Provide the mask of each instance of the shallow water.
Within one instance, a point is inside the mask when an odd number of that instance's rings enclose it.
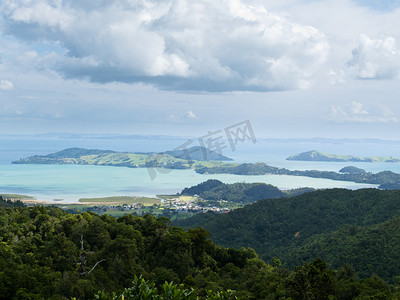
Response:
[[[271,184],[283,189],[288,189],[301,187],[330,188],[337,187],[355,189],[366,187],[376,187],[376,185],[368,185],[324,179],[278,175],[247,176],[223,174],[211,175],[198,174],[191,170],[156,170],[156,178],[151,180],[147,169],[136,169],[121,167],[64,165],[12,165],[11,161],[24,157],[37,154],[46,154],[70,147],[79,147],[138,152],[170,150],[184,143],[186,139],[88,139],[26,138],[3,138],[0,147],[0,193],[14,193],[30,195],[42,200],[64,199],[65,202],[73,202],[84,197],[97,197],[123,195],[152,196],[163,193],[178,193],[185,187],[191,186],[212,178],[218,179],[226,183],[243,182],[262,182]],[[400,163],[346,163],[324,162],[298,162],[285,160],[288,156],[313,149],[328,153],[345,154],[364,156],[387,156],[400,157],[400,144],[360,143],[338,143],[296,142],[261,140],[255,144],[249,143],[238,144],[235,152],[225,150],[224,155],[234,158],[236,162],[254,162],[261,161],[273,166],[302,170],[328,170],[337,171],[345,166],[352,165],[373,172],[388,170],[400,173]]]

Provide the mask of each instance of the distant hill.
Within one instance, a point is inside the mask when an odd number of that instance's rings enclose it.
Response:
[[[246,183],[242,182],[240,183],[226,184],[218,180],[211,179],[197,185],[182,190],[181,195],[197,195],[208,202],[217,201],[224,201],[234,203],[241,205],[248,204],[263,199],[268,199],[279,198],[297,195],[316,190],[312,188],[292,189],[294,190],[283,191],[273,185],[262,183]]]
[[[388,157],[379,156],[373,157],[358,157],[350,155],[346,155],[330,154],[320,152],[315,150],[309,151],[294,155],[287,158],[285,160],[300,161],[314,161],[337,162],[400,162],[400,158]]]
[[[191,147],[187,151],[179,150],[169,151],[161,153],[145,153],[119,152],[108,150],[77,148],[69,148],[58,152],[45,155],[36,155],[11,162],[14,164],[70,164],[91,165],[122,166],[135,168],[150,167],[160,167],[176,169],[186,169],[200,167],[210,167],[222,164],[223,161],[232,159],[205,148],[201,147]],[[187,152],[190,155],[188,160],[186,156]]]
[[[209,149],[204,147],[197,146],[193,147],[192,147],[185,150],[179,150],[167,151],[159,154],[164,154],[164,153],[172,156],[176,158],[189,160],[208,161],[230,161],[234,160],[230,158]]]
[[[273,167],[260,162],[256,163],[247,163],[239,164],[227,163],[212,167],[200,166],[195,171],[202,174],[226,174],[249,175],[257,175],[272,174],[279,175],[302,176],[317,178],[324,178],[333,180],[350,181],[359,183],[378,184],[380,188],[389,189],[397,189],[400,183],[400,174],[389,171],[384,171],[376,173],[366,172],[351,172],[339,173],[331,171],[307,170],[289,170],[285,168],[281,168]]]
[[[224,184],[222,181],[214,179],[210,179],[206,181],[191,187],[184,188],[181,193],[183,195],[189,195],[193,196],[197,194],[198,195],[202,194],[203,192],[208,191],[221,185],[225,185]]]
[[[345,167],[339,170],[339,173],[343,173],[356,174],[361,174],[368,173],[363,169],[352,166],[348,166],[346,167]]]
[[[274,257],[278,257],[287,267],[292,267],[304,261],[310,261],[316,257],[321,257],[335,268],[349,262],[363,276],[370,276],[373,272],[386,279],[400,275],[400,266],[398,262],[400,258],[400,230],[398,230],[400,222],[400,191],[385,191],[374,189],[365,189],[353,191],[342,189],[331,189],[302,194],[297,197],[262,200],[226,214],[217,215],[209,213],[197,215],[191,218],[173,223],[188,228],[202,227],[210,231],[212,240],[218,244],[235,248],[246,247],[253,247],[262,259],[269,261]]]
[[[83,156],[96,155],[102,155],[107,154],[116,153],[115,151],[107,150],[92,149],[78,148],[69,148],[58,152],[42,156],[35,156],[37,157],[41,157],[53,159],[62,158],[79,158]]]

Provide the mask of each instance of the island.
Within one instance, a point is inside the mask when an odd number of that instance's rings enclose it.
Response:
[[[330,154],[321,152],[314,150],[301,153],[289,157],[285,160],[298,161],[313,161],[336,162],[392,162],[390,163],[396,162],[400,162],[400,158],[380,156],[368,157],[359,157],[350,155],[346,155]]]
[[[12,162],[12,164],[68,164],[89,165],[112,166],[120,166],[134,168],[157,167],[176,169],[189,169],[199,167],[207,167],[216,166],[226,161],[231,161],[232,159],[209,149],[197,146],[186,149],[169,151],[159,153],[145,152],[120,152],[109,150],[90,149],[80,148],[69,148],[58,152],[45,155],[35,155]]]

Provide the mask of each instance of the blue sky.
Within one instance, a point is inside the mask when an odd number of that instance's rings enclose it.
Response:
[[[263,137],[335,137],[399,139],[400,125],[399,79],[400,73],[400,6],[398,1],[304,0],[216,0],[212,1],[186,0],[131,0],[99,1],[45,0],[18,1],[5,0],[1,2],[0,21],[0,133],[17,133],[68,132],[183,135],[199,136],[244,120],[250,120],[256,134]]]
[[[400,7],[400,4],[398,0],[383,0],[385,1],[377,0],[357,0],[356,3],[360,5],[366,6],[376,10],[389,11],[390,11],[399,7]]]

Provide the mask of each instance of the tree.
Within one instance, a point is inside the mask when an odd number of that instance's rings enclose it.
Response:
[[[319,258],[310,264],[305,264],[301,267],[297,267],[294,272],[290,274],[286,281],[286,285],[288,296],[289,296],[296,300],[320,300],[329,299],[329,296],[335,295],[335,279],[333,271],[327,268],[326,262]]]

